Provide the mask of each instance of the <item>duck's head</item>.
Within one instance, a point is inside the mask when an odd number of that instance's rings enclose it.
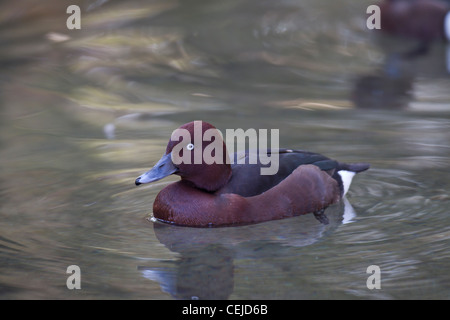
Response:
[[[213,192],[224,186],[228,181],[231,175],[231,168],[228,153],[220,131],[210,124],[202,121],[194,121],[183,125],[173,132],[167,146],[165,153],[152,169],[138,177],[135,182],[136,185],[153,182],[161,179],[172,174],[179,175],[183,180],[192,184],[197,188],[205,190],[209,192]]]

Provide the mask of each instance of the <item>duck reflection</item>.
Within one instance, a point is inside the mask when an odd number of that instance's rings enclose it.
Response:
[[[405,109],[410,107],[410,103],[423,92],[417,92],[417,83],[431,83],[440,79],[448,81],[450,74],[450,44],[446,45],[442,44],[435,44],[432,48],[422,55],[410,56],[392,52],[393,49],[384,48],[386,56],[382,65],[371,72],[357,76],[354,82],[350,98],[357,108],[388,109]]]
[[[395,109],[406,108],[413,97],[412,93],[413,83],[413,77],[409,76],[404,76],[394,77],[387,73],[381,72],[375,72],[372,74],[360,75],[355,82],[351,98],[356,107],[366,109]]]
[[[138,269],[144,278],[158,282],[162,290],[176,299],[228,299],[234,290],[235,260],[244,259],[263,259],[268,257],[275,258],[279,256],[296,255],[295,249],[313,244],[336,230],[340,225],[351,222],[356,217],[356,213],[347,199],[343,198],[339,204],[330,207],[325,211],[330,224],[325,225],[318,222],[312,214],[246,226],[217,228],[198,228],[180,227],[158,222],[154,222],[153,226],[155,234],[160,242],[170,250],[180,254],[180,260],[160,263],[153,266],[139,266]]]

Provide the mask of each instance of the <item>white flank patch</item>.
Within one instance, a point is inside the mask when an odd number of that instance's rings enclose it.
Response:
[[[446,39],[450,41],[450,11],[446,14],[444,22],[444,31],[446,38]]]
[[[337,172],[341,177],[343,184],[344,191],[344,195],[346,194],[350,187],[350,185],[355,174],[355,172],[348,171],[344,170],[341,170]]]

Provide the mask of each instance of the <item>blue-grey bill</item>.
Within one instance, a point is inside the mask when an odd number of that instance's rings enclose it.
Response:
[[[174,165],[171,159],[171,152],[163,156],[155,165],[152,169],[138,177],[135,181],[135,184],[138,185],[152,182],[157,181],[172,174],[177,172],[178,168]]]

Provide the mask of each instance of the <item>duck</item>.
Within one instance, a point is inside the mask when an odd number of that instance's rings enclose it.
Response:
[[[199,120],[184,124],[172,132],[163,157],[148,171],[139,176],[135,181],[135,185],[139,185],[154,182],[171,175],[178,175],[181,179],[168,185],[157,194],[153,204],[153,220],[180,226],[193,227],[217,227],[245,225],[280,219],[312,213],[322,223],[327,225],[328,221],[324,212],[327,207],[338,202],[347,192],[355,174],[369,169],[370,165],[364,162],[352,163],[343,163],[313,152],[289,149],[271,149],[263,150],[267,155],[276,156],[278,160],[278,171],[273,174],[261,174],[261,169],[269,165],[259,160],[251,162],[252,150],[234,153],[230,156],[221,134],[213,134],[214,138],[206,138],[205,132],[221,133],[212,124]],[[193,153],[205,154],[213,145],[217,148],[213,152],[216,161],[208,161],[204,155],[197,162]],[[200,142],[197,133],[201,130]]]
[[[384,0],[378,4],[380,11],[381,30],[392,35],[420,40],[424,45],[436,40],[450,40],[450,7],[446,2],[439,0]]]

